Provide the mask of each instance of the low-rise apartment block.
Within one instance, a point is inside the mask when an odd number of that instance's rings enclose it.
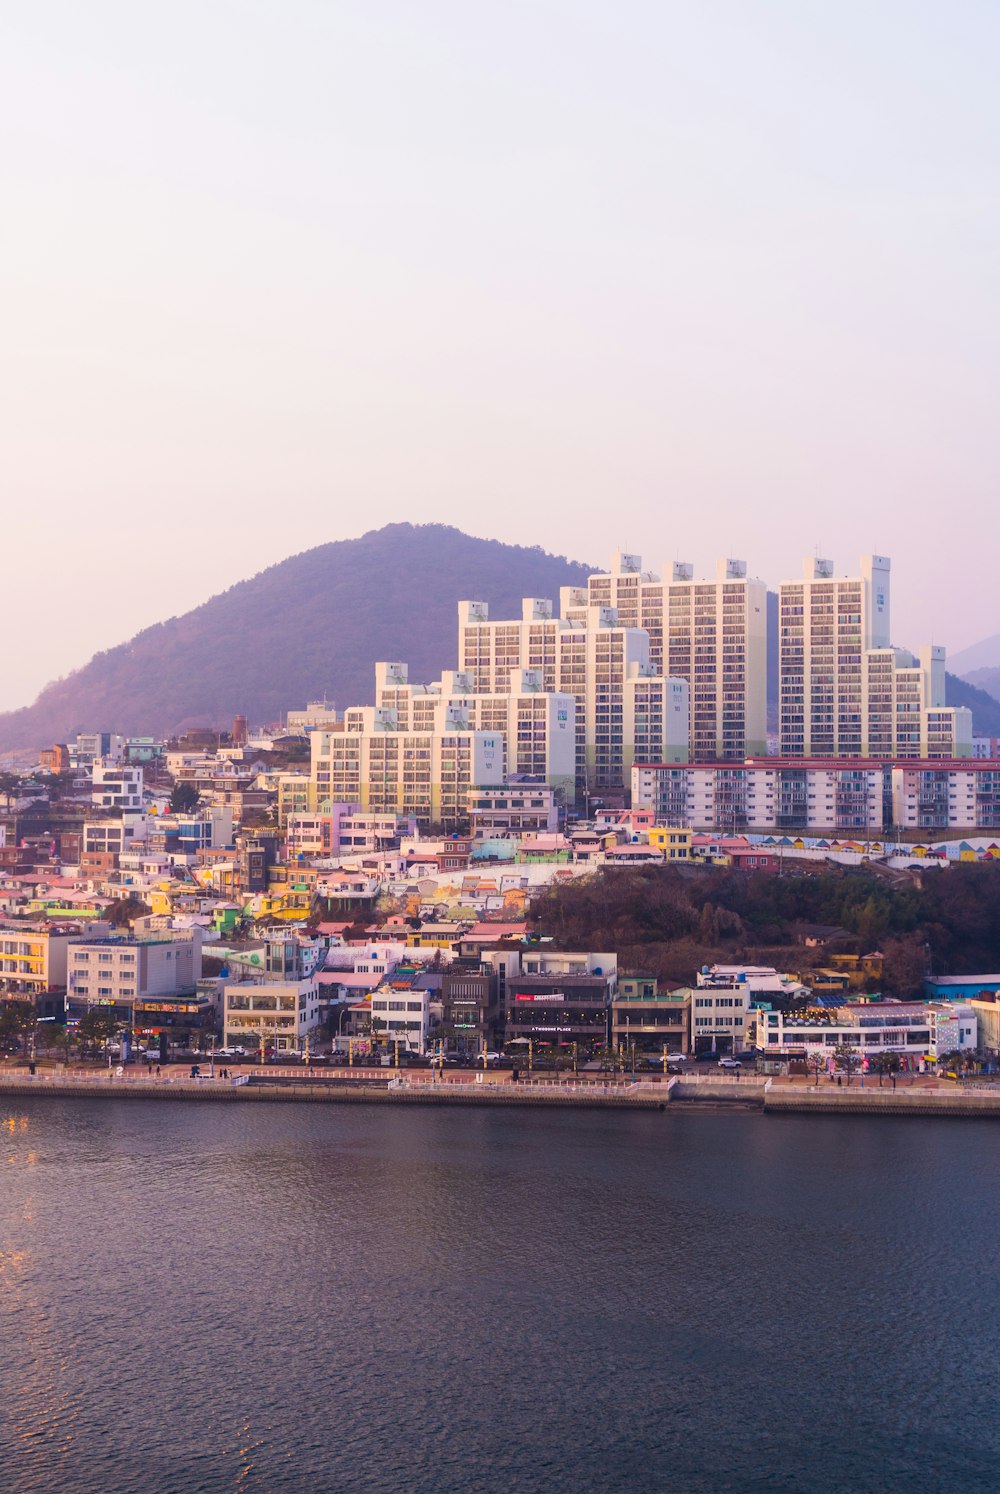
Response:
[[[650,809],[661,822],[732,834],[748,830],[767,832],[846,832],[857,838],[885,837],[894,829],[1000,831],[1000,764],[965,757],[957,759],[922,759],[891,762],[861,759],[813,760],[766,758],[741,764],[639,764],[632,770],[632,806]]]
[[[124,766],[100,761],[94,763],[92,777],[92,801],[96,808],[139,813],[143,807],[143,769],[137,766]]]
[[[155,998],[194,997],[202,972],[202,932],[198,928],[182,933],[174,931],[129,938],[111,935],[75,938],[69,947],[66,1001],[66,1012],[71,1017],[78,1017],[94,1006],[113,1008],[122,1020],[131,1022],[135,1002]]]

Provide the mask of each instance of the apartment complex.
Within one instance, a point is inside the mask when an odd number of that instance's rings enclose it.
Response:
[[[459,667],[477,693],[507,693],[514,671],[530,670],[538,674],[542,689],[573,697],[575,708],[575,797],[582,803],[603,795],[621,796],[626,789],[638,735],[644,756],[649,745],[660,742],[664,759],[682,761],[688,757],[688,692],[686,680],[665,680],[650,663],[650,635],[641,628],[624,625],[615,607],[593,604],[586,589],[565,587],[561,593],[562,617],[556,617],[550,599],[524,598],[521,620],[491,620],[486,602],[459,602]]]
[[[688,758],[692,761],[740,760],[766,750],[766,655],[767,615],[765,582],[747,577],[746,563],[732,559],[719,560],[715,580],[696,579],[690,563],[673,563],[668,581],[649,571],[643,571],[639,555],[617,552],[610,572],[588,578],[588,597],[591,604],[615,609],[622,625],[642,629],[648,634],[649,664],[653,673],[687,682],[690,694],[690,734]]]
[[[406,730],[401,726],[396,708],[362,707],[346,711],[342,730],[317,730],[311,733],[313,786],[317,810],[322,812],[326,804],[337,801],[357,805],[362,813],[412,815],[420,825],[435,823],[450,827],[466,821],[469,788],[475,785],[498,785],[504,778],[504,738],[499,733],[473,730],[467,710],[450,707],[437,730]]]
[[[971,711],[962,707],[948,707],[945,703],[945,648],[929,645],[922,648],[918,657],[896,648],[875,648],[865,653],[861,755],[876,758],[952,758],[973,756]]]
[[[474,675],[468,671],[444,671],[440,680],[425,686],[409,682],[407,664],[399,662],[376,664],[376,707],[395,710],[401,730],[442,731],[454,712],[464,712],[472,729],[500,733],[504,742],[504,776],[525,775],[542,779],[571,800],[575,790],[576,735],[576,700],[572,694],[546,689],[541,669],[514,668],[501,676],[502,689],[477,693]]]
[[[890,560],[882,555],[863,556],[856,577],[836,577],[830,559],[807,559],[802,579],[780,584],[779,606],[780,745],[783,757],[824,758],[870,757],[887,759],[972,756],[972,723],[969,711],[945,705],[945,651],[934,646],[922,649],[918,658],[890,645]]]
[[[1000,831],[1000,763],[967,758],[888,761],[860,758],[827,759],[763,758],[740,764],[637,764],[632,773],[632,807],[649,810],[664,823],[732,834],[747,830],[790,832],[843,832],[862,839],[899,829]]]

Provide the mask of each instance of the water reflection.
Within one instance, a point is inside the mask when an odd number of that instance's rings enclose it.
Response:
[[[0,1488],[23,1491],[346,1490],[817,1489],[933,1488],[946,1463],[952,1487],[974,1490],[996,1465],[997,1305],[989,1289],[998,1247],[993,1124],[715,1115],[617,1115],[41,1101],[1,1120],[10,1163],[0,1193],[0,1331],[7,1367]]]

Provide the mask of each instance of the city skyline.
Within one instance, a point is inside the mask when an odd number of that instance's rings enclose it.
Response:
[[[90,652],[42,677],[38,672],[43,655],[39,649],[12,656],[0,682],[0,711],[17,709],[32,704],[47,684],[64,677],[88,662],[100,650],[128,642],[133,635],[122,635],[105,639]],[[669,581],[672,567],[679,565],[690,568],[695,581],[715,580],[718,564],[726,559],[737,559],[745,564],[747,577],[764,582],[768,592],[776,595],[787,582],[795,583],[801,575],[804,555],[799,550],[797,561],[779,578],[768,565],[757,565],[736,552],[711,551],[704,543],[699,547],[705,561],[692,560],[688,553],[655,560],[647,550],[638,550],[643,570]],[[904,631],[906,624],[892,624],[890,643],[910,649],[929,642],[928,633],[933,634],[921,607],[922,589],[916,578],[911,577],[898,593],[894,591],[894,616],[912,617],[916,631],[912,637]],[[55,655],[68,644],[63,614],[50,618],[37,616],[33,626],[44,631],[47,621],[51,649]],[[856,566],[847,554],[831,556],[814,546],[815,557],[830,560],[832,577],[839,579],[853,576]],[[584,561],[594,567],[593,576],[604,576],[609,558],[620,555],[637,554],[620,545],[605,552],[600,562]],[[197,597],[186,611],[197,607],[249,577],[240,576],[212,593]],[[152,618],[135,631],[183,614],[178,608],[174,613]],[[18,680],[21,676],[35,681],[24,686],[28,694],[18,694]],[[291,557],[273,556],[261,570]],[[469,579],[470,593],[475,591],[476,575],[472,572]],[[514,536],[511,542],[524,544],[529,536]],[[82,629],[74,627],[72,636],[77,637]],[[360,532],[344,539],[361,538]],[[579,560],[579,556],[567,555],[566,559]],[[460,531],[472,535],[472,528]],[[34,668],[34,675],[23,673]],[[805,556],[807,565],[813,557]],[[290,709],[297,703],[289,701]]]

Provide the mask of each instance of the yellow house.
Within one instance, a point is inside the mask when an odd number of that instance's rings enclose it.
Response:
[[[648,831],[649,844],[663,855],[664,860],[691,860],[692,831],[690,828],[680,827],[652,826]]]
[[[290,890],[285,892],[259,895],[255,902],[256,907],[255,918],[272,918],[291,921],[307,919],[311,911],[311,893]]]

